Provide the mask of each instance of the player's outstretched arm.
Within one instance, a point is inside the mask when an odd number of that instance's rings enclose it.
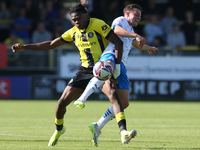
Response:
[[[146,39],[138,34],[133,32],[131,32],[123,28],[118,25],[116,25],[114,29],[114,33],[120,36],[125,37],[136,38],[137,42],[138,40],[139,46],[141,49],[145,43],[146,45]]]
[[[159,52],[158,48],[154,47],[152,47],[146,44],[141,48],[140,48],[138,43],[135,39],[132,43],[132,45],[138,49],[146,51],[148,51],[151,56],[154,52],[155,53]]]
[[[53,49],[64,44],[67,44],[59,38],[57,38],[52,41],[47,41],[39,43],[31,44],[21,44],[17,43],[12,46],[12,51],[15,52],[27,50],[46,50]]]

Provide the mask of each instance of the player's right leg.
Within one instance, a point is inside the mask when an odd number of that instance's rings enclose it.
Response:
[[[82,109],[83,108],[85,107],[85,103],[88,97],[94,92],[103,84],[106,82],[101,80],[100,80],[95,77],[93,77],[89,82],[87,86],[82,94],[74,103],[75,106]]]
[[[66,112],[66,106],[70,104],[72,100],[77,99],[79,95],[81,95],[85,88],[87,84],[91,79],[93,76],[92,69],[88,69],[83,67],[80,67],[79,70],[74,77],[68,84],[68,85],[65,89],[61,97],[58,102],[56,109],[56,120],[55,118],[56,129],[49,142],[48,146],[55,146],[57,142],[59,137],[65,132],[65,127],[63,126],[64,120],[64,115]]]
[[[117,93],[122,104],[124,109],[128,107],[129,103],[129,83],[127,75],[125,66],[124,66],[122,62],[121,65],[121,70],[120,75],[117,79],[118,83],[117,84]],[[113,109],[113,108],[112,104],[106,111],[103,115],[99,120],[97,123],[99,131],[100,130],[106,125],[104,124],[106,124],[115,117]]]
[[[133,132],[128,132],[126,128],[126,120],[123,107],[121,102],[118,96],[116,87],[115,80],[111,79],[110,79],[108,80],[107,80],[102,90],[108,97],[111,102],[112,102],[113,106],[113,110],[119,127],[121,135],[121,139],[123,143],[128,143],[132,137],[132,136],[136,136],[131,133]]]
[[[97,89],[105,83],[105,81],[100,80],[95,77],[93,77],[88,84],[86,88],[82,94],[74,103],[75,106],[82,109],[83,108],[85,107],[85,103],[88,97]],[[114,69],[115,65],[115,55],[110,53],[108,53],[102,56],[101,57],[99,61],[106,61],[111,64]]]
[[[56,115],[55,122],[56,128],[52,136],[49,141],[48,146],[54,146],[56,145],[59,138],[66,130],[66,127],[62,124],[64,124],[64,115],[66,112],[66,106],[72,102],[70,101],[72,101],[78,97],[77,95],[81,94],[83,91],[83,89],[73,87],[69,86],[67,86],[64,91],[62,95],[57,104],[56,111]]]

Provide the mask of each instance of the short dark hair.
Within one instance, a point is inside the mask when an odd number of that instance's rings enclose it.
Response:
[[[136,4],[130,4],[128,5],[123,9],[124,15],[127,11],[131,11],[135,8],[139,9],[142,13],[142,9],[140,5]]]
[[[78,3],[78,4],[70,8],[70,14],[79,12],[86,13],[88,12],[86,8],[86,4],[84,4]]]

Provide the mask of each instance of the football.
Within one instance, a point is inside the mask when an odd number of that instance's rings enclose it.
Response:
[[[112,65],[105,61],[100,61],[96,63],[93,69],[93,72],[94,76],[101,80],[106,80],[112,77],[113,72],[113,68]]]

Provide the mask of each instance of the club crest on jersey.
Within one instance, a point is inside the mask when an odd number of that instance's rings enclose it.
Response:
[[[102,28],[102,30],[105,30],[109,27],[107,25],[103,25]]]
[[[91,38],[95,35],[91,32],[89,32],[88,35],[89,38]]]

